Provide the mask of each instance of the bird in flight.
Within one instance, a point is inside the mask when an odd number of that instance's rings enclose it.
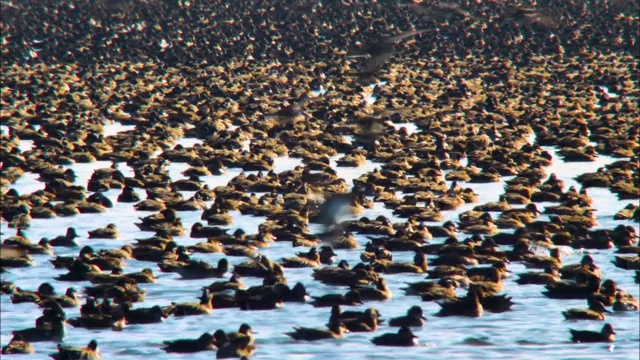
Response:
[[[427,31],[427,29],[421,29],[419,30],[414,30],[401,33],[394,36],[383,36],[365,45],[362,51],[362,54],[353,55],[350,57],[366,57],[367,59],[366,63],[353,74],[357,75],[360,78],[366,78],[375,75],[382,67],[395,53],[394,46],[400,41],[423,33]]]

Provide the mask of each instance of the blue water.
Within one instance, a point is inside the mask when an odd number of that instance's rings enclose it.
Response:
[[[104,359],[212,359],[214,353],[201,353],[182,356],[165,354],[160,348],[162,341],[180,338],[196,338],[205,331],[212,332],[220,328],[234,331],[244,322],[251,324],[257,335],[255,359],[346,359],[369,358],[419,359],[434,358],[465,359],[539,359],[542,350],[547,359],[638,359],[639,331],[638,312],[606,315],[618,334],[615,344],[570,344],[568,328],[600,330],[602,322],[573,322],[564,320],[561,311],[576,307],[586,307],[585,300],[554,300],[545,298],[541,293],[544,287],[535,285],[519,286],[510,279],[506,280],[505,292],[512,296],[516,304],[511,312],[499,314],[487,313],[477,319],[457,317],[438,318],[431,316],[439,310],[438,304],[421,302],[419,297],[406,297],[400,289],[406,282],[423,280],[424,275],[403,275],[385,275],[394,297],[386,302],[369,302],[360,308],[373,306],[379,309],[385,319],[401,315],[412,305],[421,305],[428,319],[425,327],[414,331],[420,340],[420,347],[391,349],[372,346],[370,339],[382,333],[396,330],[382,324],[375,334],[347,334],[345,339],[310,343],[293,341],[283,333],[295,326],[323,327],[329,316],[329,309],[317,309],[305,304],[286,304],[282,310],[245,312],[235,309],[214,310],[212,315],[177,318],[171,317],[161,324],[128,326],[122,332],[94,331],[68,326],[64,343],[72,345],[85,345],[93,338],[97,339]],[[90,244],[95,248],[116,248],[152,234],[140,232],[134,224],[138,218],[152,213],[134,211],[131,204],[116,203],[119,189],[105,193],[114,203],[115,207],[100,215],[88,214],[50,220],[34,220],[27,234],[32,241],[63,234],[68,226],[75,226],[81,236],[80,245]],[[195,301],[201,286],[211,283],[214,279],[196,280],[180,280],[177,274],[165,274],[154,268],[158,281],[154,284],[140,284],[148,291],[145,302],[134,306],[168,305],[171,301]],[[50,281],[60,293],[70,286],[80,289],[90,283],[62,283],[51,279],[65,271],[52,269],[48,256],[35,255],[36,266],[26,269],[14,269],[1,277],[27,289],[34,289],[43,281]],[[33,326],[41,310],[33,304],[12,304],[8,296],[0,296],[1,329],[0,342],[4,345],[11,339],[11,331]],[[613,215],[628,203],[620,201],[606,189],[589,189],[601,228],[611,228],[628,222],[613,220]],[[616,268],[611,263],[614,250],[590,251],[605,277],[614,279],[621,288],[639,297],[639,290],[632,277],[633,273]],[[595,163],[562,163],[555,154],[555,149],[548,148],[554,155],[554,163],[546,169],[548,173],[555,172],[568,186],[577,185],[574,179],[579,174],[592,171],[615,160],[601,155]],[[345,293],[345,288],[329,287],[311,280],[312,269],[286,269],[285,274],[290,284],[302,281],[312,296],[333,292]],[[487,184],[460,184],[474,189],[482,202],[495,201],[503,191],[504,182]],[[114,222],[123,236],[117,240],[88,240],[87,231],[109,224]],[[77,184],[86,185],[94,169],[111,166],[109,161],[72,165],[78,177]],[[276,243],[260,251],[275,260],[292,255],[302,249],[293,249],[289,243]],[[14,186],[22,194],[44,188],[35,175],[26,173]],[[232,228],[241,227],[253,233],[264,219],[236,214]],[[349,182],[381,164],[370,163],[358,168],[337,168],[339,174]],[[201,178],[211,188],[225,184],[241,171],[230,168],[226,174]],[[44,359],[46,354],[55,352],[56,343],[35,343],[37,354],[25,356],[20,359]],[[357,264],[362,249],[350,250],[337,250],[338,258]],[[180,212],[187,233],[193,223],[199,220],[201,212]],[[563,262],[567,264],[579,262],[584,252],[565,248]],[[277,158],[276,171],[291,169],[300,163],[297,159]],[[172,164],[169,171],[173,179],[185,178],[180,173],[189,166],[185,164]],[[125,272],[137,271],[154,264],[128,260]],[[365,216],[387,215],[398,221],[385,209],[377,204],[375,208],[364,212]],[[444,213],[447,219],[457,220],[459,212],[473,208],[476,204],[468,204],[457,210]],[[196,254],[196,258],[216,263],[222,254]],[[115,124],[104,127],[107,135],[131,129]],[[411,261],[412,253],[394,253],[394,261]],[[177,237],[178,244],[190,245],[202,241],[186,237]],[[75,255],[78,249],[55,248],[57,255]],[[527,271],[521,264],[510,264],[509,268],[515,273]],[[132,175],[131,169],[122,163],[120,167],[126,177]],[[0,229],[6,235],[15,233],[3,222]],[[260,279],[244,278],[246,285],[260,284]],[[199,140],[181,139],[180,144],[191,146]],[[67,309],[68,317],[79,316],[79,309]],[[242,262],[244,258],[230,257],[231,264]],[[31,144],[27,140],[20,143],[25,151]],[[361,246],[367,241],[363,236],[356,236]],[[413,132],[409,124],[401,124]],[[312,225],[312,231],[320,230]]]

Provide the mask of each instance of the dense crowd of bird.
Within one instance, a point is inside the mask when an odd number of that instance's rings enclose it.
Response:
[[[398,330],[370,338],[378,346],[413,346],[419,342],[411,329],[426,325],[422,307],[409,305],[405,316],[383,320],[376,308],[349,312],[343,307],[392,299],[387,280],[401,273],[425,274],[427,280],[405,284],[405,294],[440,304],[439,316],[481,317],[484,312],[507,312],[514,303],[504,290],[510,264],[521,263],[535,271],[517,274],[517,285],[542,284],[549,299],[585,299],[585,307],[561,312],[566,319],[605,320],[609,312],[638,311],[638,301],[604,274],[589,253],[577,264],[563,264],[560,247],[607,251],[616,267],[640,274],[637,227],[624,224],[640,222],[638,46],[639,10],[636,0],[437,2],[357,1],[179,0],[1,1],[2,124],[9,129],[0,136],[2,201],[1,218],[15,234],[2,234],[2,291],[14,303],[29,302],[43,309],[33,328],[15,329],[2,354],[33,353],[35,342],[63,342],[66,327],[122,330],[128,324],[153,324],[170,317],[205,316],[218,309],[273,310],[293,301],[332,309],[326,327],[297,327],[286,333],[291,339],[309,341],[344,338],[347,332],[377,332],[381,323]],[[154,211],[135,224],[145,234],[138,239],[124,238],[113,222],[84,234],[71,227],[33,243],[28,237],[31,220],[108,212],[115,202],[129,204],[137,211]],[[217,358],[243,358],[259,352],[251,326],[245,322],[237,331],[219,329],[196,338],[164,341],[165,352],[217,351]],[[181,279],[203,279],[198,302],[177,302],[167,306],[142,307],[146,292],[137,285],[156,282],[154,271],[176,273]],[[30,291],[6,280],[14,272],[29,271],[35,256],[48,256],[53,268],[68,270],[54,280],[81,283],[61,294],[49,281]],[[544,146],[557,146],[564,162],[591,162],[603,154],[618,160],[576,179],[583,188],[567,187],[556,175],[545,170],[555,160]],[[628,203],[613,219],[628,221],[613,228],[599,228],[588,188],[606,188]],[[310,297],[304,283],[287,284],[286,272],[305,267],[314,268],[312,280],[340,288],[340,292]],[[85,347],[58,346],[54,359],[99,359],[98,336]],[[497,202],[479,203],[477,194],[463,184],[500,182],[509,177]],[[606,322],[600,331],[569,330],[573,342],[614,342],[614,328]],[[292,257],[272,260],[259,251],[276,241],[307,249]],[[231,229],[234,211],[266,219],[255,234]],[[109,160],[113,166],[95,170],[87,184],[77,184],[72,164]],[[372,160],[381,166],[347,183],[330,164],[334,156],[338,167],[359,167]],[[45,189],[21,194],[12,185],[26,173],[37,173]],[[244,170],[224,186],[210,188],[202,177],[223,175],[231,167]],[[357,217],[378,203],[404,221],[394,222],[387,216]],[[301,158],[301,165],[276,174],[274,157]],[[335,262],[337,248],[360,252],[361,263]],[[132,130],[105,137],[103,126],[113,121],[135,126]],[[176,162],[190,165],[181,181],[170,178],[167,167]],[[445,221],[443,213],[476,202],[474,209],[462,212],[457,222]],[[91,239],[121,239],[120,248],[94,249]],[[192,258],[192,253],[224,253],[217,265]],[[183,211],[201,212],[200,222],[186,224],[180,217]],[[414,252],[413,262],[394,262],[394,252]],[[150,266],[139,272],[123,271],[133,261],[147,262]],[[245,287],[242,277],[262,277],[264,285]],[[174,144],[183,136],[202,140],[190,147]],[[79,248],[74,256],[55,256],[58,248]],[[179,243],[182,236],[204,240],[190,247]],[[80,307],[80,317],[68,318],[64,309]],[[134,176],[125,176],[118,167],[122,162],[133,169]],[[33,140],[33,149],[21,151],[19,140]],[[548,257],[533,252],[533,246],[549,248]],[[393,125],[413,122],[418,132]],[[309,223],[322,225],[323,232],[310,232]],[[104,194],[114,188],[122,192],[114,198]]]

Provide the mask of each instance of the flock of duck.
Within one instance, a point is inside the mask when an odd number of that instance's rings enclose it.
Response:
[[[418,346],[415,329],[429,325],[420,301],[438,303],[437,317],[480,317],[487,313],[516,313],[510,286],[542,285],[547,300],[583,299],[585,308],[568,308],[560,314],[568,320],[606,321],[598,331],[566,329],[571,342],[615,342],[615,330],[605,319],[613,312],[638,312],[638,300],[600,267],[590,252],[605,253],[620,271],[634,271],[636,284],[640,277],[638,238],[640,180],[637,61],[638,7],[636,1],[550,2],[514,5],[502,2],[478,3],[319,1],[134,1],[60,2],[50,0],[2,2],[2,125],[9,129],[1,134],[2,293],[14,304],[31,303],[42,310],[33,327],[12,330],[1,354],[35,353],[39,341],[59,343],[53,359],[99,359],[100,332],[84,347],[62,345],[67,331],[126,330],[129,325],[151,326],[170,317],[215,319],[217,309],[228,309],[245,322],[237,329],[218,329],[190,339],[165,339],[162,349],[168,353],[216,352],[217,358],[247,358],[261,353],[248,311],[280,309],[288,303],[306,304],[299,314],[331,309],[326,325],[295,327],[285,334],[295,342],[350,338],[349,333],[377,333],[368,339],[376,346]],[[120,233],[118,221],[83,233],[78,224],[60,229],[57,219],[90,213],[108,219],[122,205],[147,214],[135,221],[140,237]],[[196,300],[144,307],[146,292],[157,281],[169,284],[182,279],[193,281]],[[576,178],[579,189],[544,169],[558,161],[548,150],[553,145],[564,162],[593,162],[604,154],[617,160]],[[629,203],[614,216],[617,227],[601,228],[595,205],[589,188],[604,188]],[[50,262],[52,277],[33,290],[11,281],[13,274],[28,272],[37,263]],[[485,202],[468,184],[503,183],[504,187],[496,202]],[[74,165],[108,160],[113,165],[95,170],[86,183],[78,183]],[[389,285],[405,273],[427,278],[402,285],[407,301],[397,301]],[[43,189],[23,194],[15,184],[27,173],[37,174]],[[262,249],[290,241],[296,255],[269,258]],[[406,315],[384,319],[376,306],[386,301],[406,310]],[[248,233],[234,216],[238,214],[264,219],[255,233]],[[361,168],[372,162],[377,166],[348,182],[338,174],[344,169]],[[302,161],[293,169],[277,172],[274,159],[285,156]],[[104,136],[104,126],[115,120],[132,130]],[[210,186],[207,181],[235,170],[242,169],[223,186]],[[336,288],[333,293],[309,295],[311,281]],[[585,252],[579,263],[563,263],[563,254],[572,249]],[[37,241],[30,238],[31,225],[49,228],[51,234]],[[309,280],[288,284],[287,275],[300,273],[313,268]],[[170,175],[170,166],[186,163],[183,180]],[[190,147],[175,143],[184,137],[200,139]],[[339,257],[357,252],[357,265]],[[262,278],[260,285],[246,286],[243,279]],[[533,270],[512,274],[514,264]],[[204,260],[208,254],[221,254],[216,263]],[[183,221],[191,213],[201,214],[196,222]],[[414,261],[397,261],[409,251]],[[53,285],[71,283],[64,293]],[[126,266],[142,267],[142,271],[126,272]],[[347,309],[365,303],[367,309]],[[22,150],[25,139],[34,145]],[[457,212],[455,222],[447,214]]]

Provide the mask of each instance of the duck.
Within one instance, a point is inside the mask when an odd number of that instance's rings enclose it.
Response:
[[[356,333],[359,332],[376,332],[378,325],[378,313],[376,309],[372,308],[367,308],[364,312],[360,317],[356,318],[337,320],[340,322],[342,322],[348,331]],[[326,325],[331,326],[331,318],[330,323]]]
[[[97,340],[92,339],[86,347],[78,347],[64,346],[59,343],[57,347],[58,353],[50,354],[50,357],[56,360],[83,359],[81,360],[98,360],[102,359],[98,346]]]
[[[404,316],[393,318],[389,321],[389,326],[394,327],[423,327],[426,319],[423,314],[423,309],[419,306],[413,306],[407,310],[407,314]]]
[[[110,223],[104,228],[99,228],[92,230],[88,232],[90,239],[116,239],[120,237],[120,234],[116,227],[116,224]]]
[[[68,288],[63,296],[55,296],[47,297],[46,300],[38,302],[39,307],[47,307],[51,301],[55,301],[57,303],[63,308],[71,308],[80,306],[81,304],[77,294],[77,291],[73,288]]]
[[[561,253],[559,248],[553,248],[550,252],[550,256],[539,256],[533,255],[525,256],[524,262],[525,266],[533,268],[544,268],[550,266],[560,269],[562,266],[561,257]]]
[[[213,336],[209,333],[204,332],[199,338],[195,339],[183,339],[167,341],[163,341],[164,347],[161,349],[168,353],[195,353],[197,352],[214,350],[217,348],[214,342]]]
[[[492,295],[499,292],[503,290],[504,286],[502,279],[501,273],[496,267],[492,266],[493,267],[486,268],[486,274],[478,275],[475,277],[477,278],[470,282],[482,289],[486,293]]]
[[[6,345],[2,348],[1,352],[3,355],[16,354],[35,354],[35,349],[31,343],[22,340],[14,338]]]
[[[560,280],[558,269],[552,266],[546,266],[543,272],[529,272],[518,274],[518,279],[515,280],[516,283],[520,285],[527,285],[529,284],[546,285],[561,281]]]
[[[173,308],[172,313],[175,316],[181,316],[204,315],[213,313],[213,305],[212,307],[213,294],[209,293],[207,289],[203,289],[202,294],[200,298],[200,302],[198,303],[189,302],[185,303],[172,303]]]
[[[204,242],[200,242],[194,245],[186,247],[190,252],[204,253],[216,253],[223,252],[224,247],[219,241],[214,238],[210,238]]]
[[[610,342],[615,342],[615,332],[612,325],[607,323],[602,328],[600,332],[597,332],[585,330],[579,330],[569,329],[571,336],[571,341],[575,343],[587,343]]]
[[[545,286],[545,291],[541,292],[549,298],[564,299],[585,299],[590,295],[598,292],[601,287],[600,279],[595,277],[587,277],[586,281],[570,282],[566,282],[562,281],[549,284]]]
[[[426,273],[428,269],[427,260],[426,255],[421,251],[417,251],[414,257],[414,263],[396,263],[389,260],[385,260],[383,259],[374,261],[371,265],[376,271],[385,273],[386,274],[411,273]]]
[[[386,333],[377,337],[375,337],[370,341],[374,344],[378,346],[390,346],[405,347],[414,346],[418,344],[417,337],[413,333],[409,327],[401,327],[397,333]]]
[[[334,305],[344,305],[349,306],[362,304],[362,300],[360,294],[356,291],[352,290],[343,295],[341,294],[330,294],[318,297],[312,297],[314,300],[310,303],[315,307],[330,307]]]
[[[206,287],[211,293],[216,293],[228,290],[234,290],[232,291],[241,290],[245,290],[246,288],[239,275],[233,273],[228,281],[221,281],[215,282],[211,284]]]
[[[376,288],[355,287],[351,290],[358,293],[362,301],[380,301],[389,300],[392,296],[392,292],[388,287],[386,282],[384,278],[380,277],[376,282]]]
[[[74,227],[68,227],[65,235],[58,236],[50,240],[49,243],[52,246],[57,247],[55,246],[62,247],[78,247],[77,241],[73,240],[79,237]]]
[[[315,247],[313,247],[305,257],[297,256],[283,259],[280,264],[286,268],[302,268],[306,267],[319,268],[321,265],[320,256]]]
[[[55,255],[53,250],[48,239],[46,238],[41,238],[41,240],[36,244],[20,245],[16,246],[20,249],[25,250],[28,254],[35,255]]]
[[[606,319],[604,313],[612,313],[606,309],[603,303],[599,301],[593,296],[589,296],[587,299],[588,305],[588,309],[570,309],[562,313],[566,320],[598,320],[602,321]]]
[[[34,293],[34,291],[23,290],[17,287],[12,291],[11,296],[11,300],[13,304],[28,302],[36,303],[44,300],[53,296],[55,296],[56,292],[54,287],[50,283],[46,282],[39,285],[38,289]]]
[[[180,275],[182,279],[202,279],[214,277],[223,277],[229,269],[229,261],[225,258],[218,260],[217,268],[208,263],[203,261],[189,261],[186,265],[178,267],[175,271]]]
[[[0,250],[0,267],[17,268],[21,268],[33,266],[35,263],[32,257],[27,251],[14,246],[1,245]]]
[[[379,276],[378,274],[372,271],[370,267],[362,266],[356,266],[352,270],[346,260],[341,260],[336,267],[327,267],[319,269],[314,269],[312,274],[313,278],[327,285],[341,286],[368,285],[375,281]]]
[[[89,329],[91,330],[96,329],[110,329],[117,331],[122,330],[126,325],[126,320],[123,312],[114,312],[108,313],[103,313],[92,315],[73,318],[68,320],[68,323],[72,325],[73,327]]]
[[[51,328],[42,328],[36,327],[12,331],[13,339],[19,340],[31,343],[36,342],[56,341],[58,342],[62,341],[65,335],[65,324],[63,319],[58,317],[52,321]]]
[[[483,223],[464,227],[461,231],[467,234],[471,234],[492,235],[498,233],[498,228],[492,218],[489,217],[482,220]]]
[[[634,311],[638,311],[639,307],[638,300],[625,296],[622,291],[616,292],[616,296],[615,300],[613,304],[613,311],[617,312]]]
[[[213,238],[227,235],[227,229],[220,228],[216,226],[204,226],[201,222],[197,222],[193,224],[191,229],[190,236],[192,238]]]
[[[255,260],[251,260],[235,265],[234,268],[233,273],[243,276],[247,276],[264,278],[272,276],[281,277],[284,273],[283,269],[281,265],[277,264],[270,260],[266,256],[260,255]]]
[[[436,282],[430,281],[423,281],[412,283],[405,283],[410,286],[403,289],[407,295],[420,295],[423,301],[432,301],[446,299],[452,299],[456,297],[455,286],[455,281],[448,277],[443,277]]]
[[[285,333],[285,335],[289,336],[295,340],[314,341],[330,339],[340,339],[344,338],[344,335],[347,330],[343,322],[338,322],[330,325],[327,330],[323,329],[319,329],[302,327],[294,327],[294,331]]]
[[[278,309],[283,307],[284,294],[277,292],[271,289],[254,297],[248,290],[237,290],[235,293],[235,300],[241,310],[269,310]]]
[[[559,273],[563,279],[576,279],[580,275],[585,275],[594,276],[599,278],[603,277],[599,268],[596,264],[592,256],[588,254],[584,255],[579,263],[566,265],[559,269]]]
[[[456,237],[457,232],[457,228],[455,224],[451,221],[446,221],[440,226],[427,226],[427,228],[434,238],[441,237],[446,237],[444,238],[452,237]]]
[[[612,262],[616,267],[627,270],[640,270],[640,257],[638,256],[615,256],[613,261]]]
[[[131,306],[132,306],[130,302],[126,302],[121,304],[120,308],[124,313],[125,318],[127,324],[145,324],[158,323],[164,321],[169,315],[169,310],[166,311],[157,305],[152,307],[132,309]]]
[[[437,317],[453,316],[480,317],[483,313],[484,309],[480,301],[480,295],[478,289],[470,289],[466,297],[452,301],[442,302],[437,302],[441,309],[436,315]]]
[[[243,338],[247,338],[251,341],[248,343],[253,345],[255,341],[254,334],[252,327],[248,324],[246,323],[242,323],[239,328],[237,332],[228,332],[226,333],[227,337],[230,341],[235,341],[236,339]]]
[[[233,358],[248,359],[254,352],[256,347],[253,342],[253,337],[249,336],[241,336],[231,340],[227,336],[223,330],[218,330],[214,333],[214,337],[218,350],[216,354],[216,359],[228,359]]]
[[[134,224],[142,231],[152,231],[155,225],[160,225],[168,223],[172,223],[179,218],[178,217],[176,210],[171,208],[165,208],[167,209],[160,210],[158,214],[155,214],[140,218],[137,218],[142,222]]]
[[[318,253],[320,257],[320,263],[327,265],[333,264],[334,260],[333,260],[337,255],[334,251],[333,247],[330,245],[325,245],[320,247],[319,251],[316,250],[314,251],[315,248],[311,248],[308,252],[300,252],[295,255],[299,257],[311,259],[315,257],[314,253]]]

